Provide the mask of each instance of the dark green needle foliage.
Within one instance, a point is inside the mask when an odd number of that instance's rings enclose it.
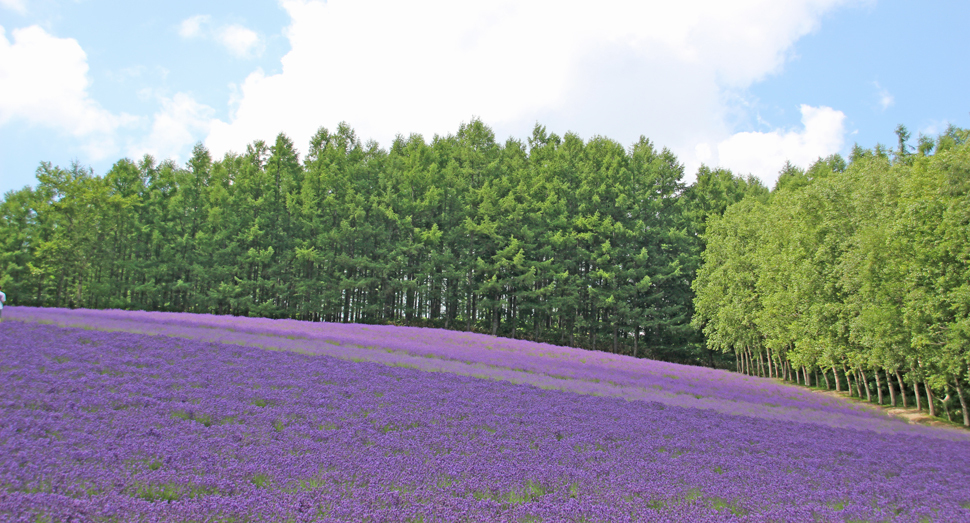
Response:
[[[603,136],[584,141],[574,134],[556,135],[537,125],[529,139],[500,142],[485,123],[474,119],[449,136],[399,136],[387,150],[361,140],[347,124],[315,133],[303,158],[289,138],[281,134],[272,144],[258,141],[216,160],[200,143],[184,166],[147,157],[137,161],[121,159],[102,177],[77,164],[65,169],[44,163],[37,169],[38,186],[6,194],[0,207],[0,278],[11,304],[69,307],[140,309],[379,324],[401,324],[476,331],[646,357],[709,365],[718,363],[690,322],[694,296],[690,285],[699,264],[705,222],[748,193],[768,194],[755,180],[735,177],[729,172],[703,170],[700,184],[686,188],[683,167],[674,155],[643,138],[628,148]]]

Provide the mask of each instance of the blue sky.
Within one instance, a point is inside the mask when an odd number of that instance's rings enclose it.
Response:
[[[630,145],[642,134],[677,153],[691,177],[702,162],[756,175],[771,185],[785,159],[804,166],[819,156],[896,141],[892,130],[901,122],[915,135],[939,133],[949,123],[970,128],[970,64],[964,34],[970,3],[869,0],[771,0],[666,2],[502,0],[479,4],[432,0],[365,0],[229,2],[133,2],[82,0],[0,0],[0,193],[34,183],[34,171],[42,160],[66,167],[75,160],[102,175],[119,158],[149,155],[184,162],[194,144],[203,141],[216,157],[285,131],[302,150],[317,127],[348,121],[362,139],[375,139],[385,148],[396,134],[450,134],[471,117],[480,117],[500,138],[526,138],[537,121],[559,135],[570,130],[585,138],[600,134]]]

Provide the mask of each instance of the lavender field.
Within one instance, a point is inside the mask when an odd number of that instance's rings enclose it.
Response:
[[[315,324],[225,317],[108,311],[71,311],[9,307],[0,328],[0,521],[25,521],[967,521],[970,517],[970,441],[964,432],[906,425],[862,408],[785,385],[732,374],[470,334],[405,328]]]
[[[731,414],[894,432],[924,433],[924,428],[910,426],[865,407],[814,394],[803,389],[733,373],[571,348],[448,330],[404,327],[306,322],[225,316],[155,312],[17,307],[8,309],[7,316],[18,320],[91,329],[172,336],[189,339],[331,356],[355,362],[362,361],[534,385],[545,389],[659,402],[666,405],[709,409]]]

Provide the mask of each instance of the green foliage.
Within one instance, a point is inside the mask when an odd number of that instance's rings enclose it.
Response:
[[[537,125],[528,140],[498,143],[492,129],[474,119],[452,135],[398,137],[387,151],[361,141],[347,124],[316,132],[303,159],[285,134],[270,143],[259,141],[217,160],[199,143],[184,167],[147,156],[140,161],[120,160],[101,178],[76,164],[67,170],[41,163],[37,188],[8,193],[0,205],[0,278],[11,304],[177,311],[325,321],[428,326],[468,330],[691,363],[713,363],[690,319],[694,302],[690,283],[699,264],[703,222],[742,194],[768,192],[751,178],[741,180],[719,170],[689,190],[683,183],[683,167],[672,153],[643,138],[629,148],[601,136],[584,141],[572,133],[561,137]]]
[[[251,483],[257,488],[262,488],[266,486],[270,483],[270,479],[269,475],[262,473],[258,473],[253,475],[251,479]]]
[[[930,413],[943,404],[933,391],[955,395],[963,406],[962,388],[970,372],[970,216],[970,148],[967,131],[951,127],[935,140],[921,135],[917,149],[908,145],[910,134],[903,125],[895,129],[899,143],[892,157],[880,146],[868,151],[856,146],[848,163],[837,155],[816,161],[806,172],[787,164],[768,199],[743,199],[707,221],[703,263],[694,282],[696,314],[692,322],[704,332],[709,349],[737,353],[739,370],[750,373],[791,376],[792,371],[815,369],[834,376],[837,386],[855,384],[855,393],[869,397],[873,379],[878,396],[903,382],[922,386]]]

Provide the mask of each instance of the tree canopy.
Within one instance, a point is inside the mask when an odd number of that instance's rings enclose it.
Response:
[[[910,135],[904,126],[897,127],[898,147],[892,153],[880,146],[868,151],[857,146],[848,162],[838,156],[820,159],[805,172],[788,165],[768,198],[744,200],[731,206],[707,224],[702,264],[692,285],[696,293],[694,326],[703,330],[709,348],[739,354],[739,367],[746,372],[792,378],[811,383],[810,371],[834,378],[836,389],[848,388],[870,400],[872,381],[880,404],[886,390],[895,405],[897,391],[905,404],[909,387],[919,408],[924,398],[931,416],[941,404],[949,417],[950,400],[959,399],[965,424],[970,425],[962,389],[970,375],[970,237],[970,132],[952,127],[935,139],[920,136],[918,148],[907,145]]]
[[[936,138],[920,135],[915,147],[905,126],[896,127],[896,149],[855,147],[847,160],[838,155],[822,158],[804,170],[787,163],[771,192],[755,178],[703,166],[689,187],[676,155],[644,138],[627,147],[600,135],[585,141],[570,132],[560,137],[537,124],[528,140],[498,142],[491,128],[474,119],[449,136],[399,136],[387,150],[360,139],[348,124],[316,132],[303,158],[283,133],[271,144],[259,141],[217,160],[199,143],[188,162],[121,159],[103,177],[76,163],[67,168],[40,163],[36,187],[6,193],[0,203],[0,280],[11,303],[42,306],[160,310],[324,321],[427,326],[474,331],[686,363],[734,367],[745,373],[818,383],[871,398],[873,380],[878,402],[914,399],[918,407],[949,409],[957,398],[969,425],[963,392],[970,370],[970,132],[952,126]]]
[[[273,143],[253,142],[241,153],[214,159],[200,143],[184,166],[151,158],[120,160],[102,177],[77,164],[66,169],[43,162],[37,170],[37,186],[6,194],[0,207],[0,276],[12,303],[43,306],[137,309],[242,315],[322,321],[418,325],[469,330],[689,363],[714,362],[690,322],[693,312],[692,281],[701,257],[703,224],[731,204],[753,183],[721,170],[703,170],[702,183],[686,188],[683,167],[672,153],[643,138],[629,148],[602,136],[584,141],[574,134],[559,136],[537,124],[528,140],[498,142],[491,128],[474,119],[449,136],[399,136],[387,150],[360,139],[349,125],[317,131],[302,159],[291,141],[281,133]]]

